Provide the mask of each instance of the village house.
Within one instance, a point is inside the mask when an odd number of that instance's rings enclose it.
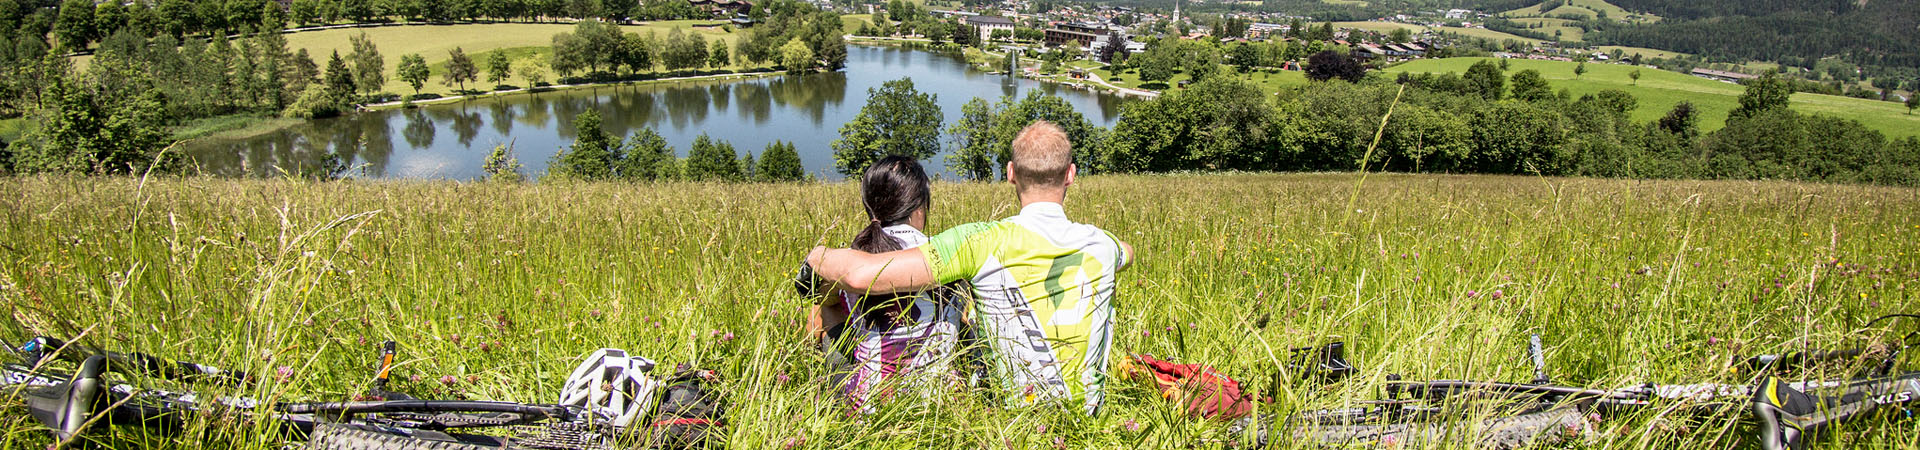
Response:
[[[732,18],[750,13],[753,4],[747,0],[689,0],[690,4],[695,8],[706,12],[716,18]]]
[[[1010,34],[1015,25],[1013,21],[1003,17],[979,15],[965,17],[964,22],[968,25],[973,26],[977,28],[980,34],[979,39],[983,42],[989,39],[994,30],[1007,30]]]
[[[1714,80],[1729,82],[1737,82],[1756,78],[1755,76],[1741,73],[1715,70],[1700,68],[1695,68],[1690,73],[1691,75]]]

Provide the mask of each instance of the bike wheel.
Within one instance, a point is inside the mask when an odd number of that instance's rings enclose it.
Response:
[[[1470,442],[1476,448],[1501,450],[1527,448],[1566,441],[1590,431],[1591,427],[1586,415],[1576,408],[1564,407],[1526,414],[1475,421],[1368,424],[1309,424],[1287,427],[1286,437],[1306,447],[1362,448],[1376,447],[1395,448],[1450,442]]]
[[[315,425],[306,448],[310,450],[498,450],[511,448],[504,439],[490,436],[468,435],[457,435],[424,430],[410,430],[390,429],[366,425],[329,423]]]

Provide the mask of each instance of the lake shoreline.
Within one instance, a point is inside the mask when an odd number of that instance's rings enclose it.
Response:
[[[845,70],[789,75],[780,71],[710,74],[654,79],[573,84],[534,90],[521,89],[413,102],[388,102],[367,105],[356,112],[330,118],[257,124],[238,139],[235,133],[208,134],[181,149],[201,159],[210,173],[237,175],[271,172],[282,167],[322,167],[336,160],[370,164],[372,177],[468,178],[481,176],[481,160],[497,145],[511,145],[529,171],[538,172],[554,161],[548,156],[571,146],[576,139],[573,118],[590,110],[600,113],[604,132],[623,137],[652,131],[679,155],[691,150],[697,141],[730,146],[743,156],[754,155],[775,142],[799,144],[804,167],[818,170],[833,166],[831,143],[841,137],[837,130],[859,113],[872,91],[886,82],[910,75],[926,94],[934,94],[946,118],[958,117],[964,104],[975,97],[992,101],[1034,90],[1063,97],[1098,126],[1111,126],[1126,98],[1046,80],[988,74],[950,52],[915,51],[886,46],[854,45]]]

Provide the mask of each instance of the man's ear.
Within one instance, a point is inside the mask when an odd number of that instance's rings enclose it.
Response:
[[[1005,177],[1008,182],[1013,184],[1018,185],[1018,183],[1015,179],[1014,164],[1010,160],[1005,167]]]
[[[1076,166],[1070,163],[1068,169],[1066,173],[1064,186],[1069,186],[1073,185],[1075,178],[1077,170]]]

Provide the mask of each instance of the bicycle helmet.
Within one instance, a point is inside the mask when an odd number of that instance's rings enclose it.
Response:
[[[644,416],[654,400],[654,394],[660,383],[647,375],[655,367],[655,362],[641,356],[631,356],[621,349],[600,349],[587,357],[569,376],[561,392],[559,404],[582,407],[609,421],[616,427],[626,427],[637,417]]]

